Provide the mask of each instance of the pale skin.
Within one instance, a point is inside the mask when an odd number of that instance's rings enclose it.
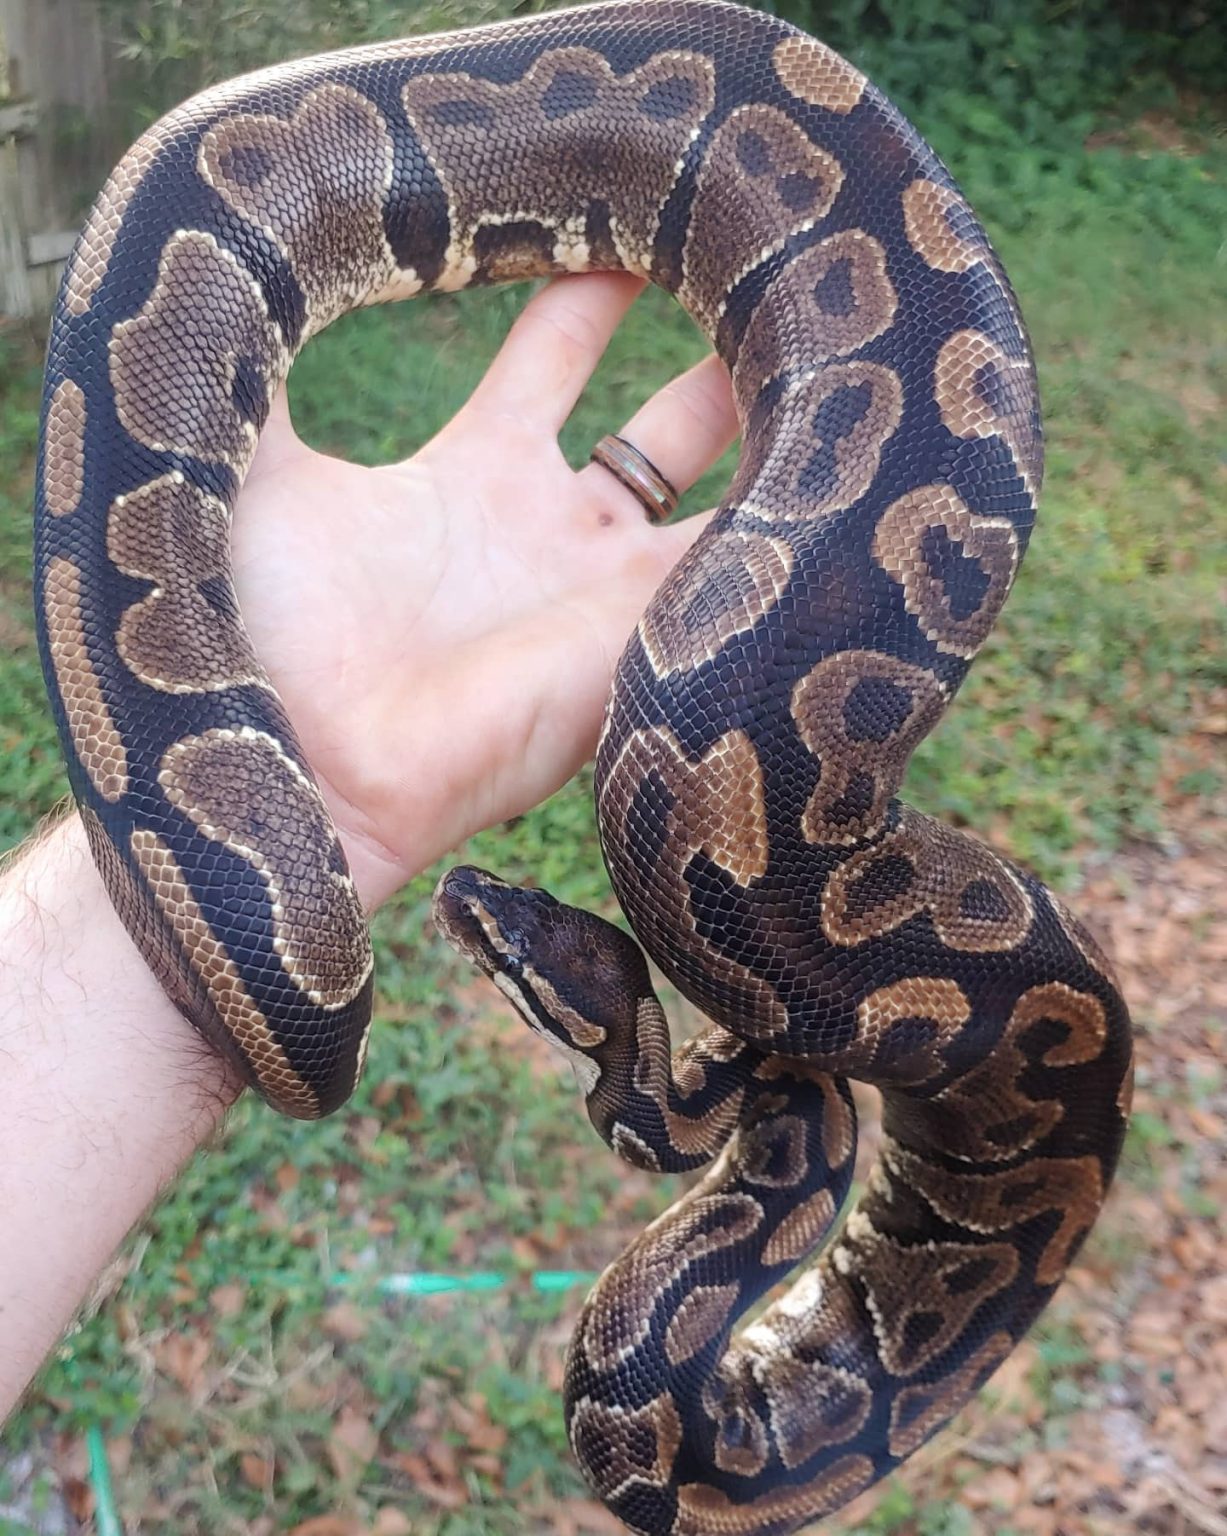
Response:
[[[569,469],[556,437],[640,284],[619,274],[560,279],[532,298],[470,402],[434,440],[404,463],[368,470],[313,452],[295,436],[284,396],[277,401],[234,516],[234,562],[240,602],[259,655],[282,697],[331,807],[363,901],[370,910],[473,831],[524,811],[565,782],[592,753],[615,660],[652,591],[700,530],[701,518],[661,529],[648,525],[638,501],[603,468]],[[240,1088],[167,1000],[113,913],[73,815],[22,852],[0,882],[0,1418],[11,1409],[123,1237],[183,1164],[215,1130]],[[713,356],[661,389],[621,430],[682,490],[696,481],[737,434],[727,373]]]

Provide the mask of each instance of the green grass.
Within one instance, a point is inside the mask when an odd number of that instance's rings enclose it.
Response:
[[[365,1082],[351,1111],[319,1126],[284,1123],[248,1102],[145,1223],[115,1294],[67,1343],[8,1432],[14,1447],[95,1423],[133,1441],[118,1496],[144,1530],[245,1531],[276,1509],[276,1531],[335,1508],[368,1519],[384,1504],[406,1508],[420,1536],[501,1536],[579,1485],[565,1454],[554,1375],[574,1298],[544,1298],[519,1285],[497,1295],[413,1301],[381,1299],[372,1283],[382,1273],[418,1269],[594,1268],[612,1256],[615,1232],[650,1208],[588,1132],[568,1082],[541,1076],[529,1056],[501,1044],[479,995],[428,930],[429,871],[378,917],[379,1018]],[[1083,853],[1161,831],[1158,775],[1212,690],[1227,685],[1222,414],[1227,394],[1227,340],[1210,318],[1227,312],[1227,268],[1220,251],[1225,156],[1078,154],[1056,167],[973,155],[966,167],[946,148],[999,240],[1037,343],[1049,432],[1049,470],[1039,531],[1007,613],[947,722],[917,756],[909,791],[924,807],[980,829],[1052,878],[1070,880]],[[372,463],[406,453],[444,422],[480,374],[522,296],[497,292],[352,317],[313,345],[294,375],[295,418],[311,442]],[[0,332],[0,845],[16,842],[65,790],[33,649],[28,598],[28,509],[39,369],[35,344]],[[608,904],[585,776],[542,808],[476,839],[463,855],[582,903]],[[572,461],[703,348],[687,319],[650,294],[623,328],[565,436]],[[921,1505],[894,1481],[864,1532],[962,1536],[957,1508]],[[419,1454],[455,1455],[468,1504],[450,1510],[420,1492]],[[379,1433],[376,1458],[347,1472],[328,1455],[340,1422],[356,1419]],[[475,1450],[472,1414],[496,1427],[490,1451]],[[174,1334],[206,1341],[197,1363],[175,1353]],[[1202,771],[1188,793],[1215,793],[1215,773]]]

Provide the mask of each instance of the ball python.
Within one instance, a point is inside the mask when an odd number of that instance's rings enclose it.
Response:
[[[1043,458],[1033,363],[1015,297],[981,227],[937,157],[857,68],[779,19],[713,0],[620,0],[449,35],[380,44],[268,69],[207,91],[145,133],[103,188],[67,266],[51,328],[36,493],[36,602],[41,655],[81,817],[114,905],[174,1003],[276,1109],[304,1118],[332,1112],[352,1091],[362,1066],[373,990],[369,935],[340,846],[301,748],[242,626],[228,564],[230,515],[274,394],[306,339],[356,305],[550,273],[625,268],[674,292],[729,367],[742,429],[741,460],[718,515],[653,597],[618,663],[598,749],[595,782],[603,856],[633,934],[472,868],[446,875],[435,897],[438,926],[572,1062],[597,1131],[631,1165],[666,1172],[712,1167],[605,1272],[584,1304],[568,1358],[564,1402],[570,1442],[588,1481],[628,1527],[647,1536],[777,1536],[837,1508],[923,1444],[992,1374],[1053,1293],[1102,1204],[1121,1146],[1130,1093],[1130,1022],[1106,958],[1055,896],[1028,874],[896,798],[910,753],[941,717],[1005,599],[1033,526]],[[849,1076],[882,1090],[884,1144],[853,1211],[827,1241],[851,1184],[856,1132]],[[674,1053],[644,954],[712,1023]],[[742,1315],[820,1249],[818,1260],[739,1332]]]

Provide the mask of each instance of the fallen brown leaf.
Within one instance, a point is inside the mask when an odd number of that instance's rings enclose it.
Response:
[[[155,1358],[159,1369],[176,1381],[186,1392],[199,1386],[205,1364],[210,1354],[210,1341],[201,1334],[174,1334],[162,1340],[155,1350]]]
[[[342,1409],[335,1420],[327,1442],[327,1452],[335,1473],[343,1481],[355,1481],[374,1457],[378,1447],[378,1433],[368,1418],[347,1404]]]
[[[412,1536],[412,1522],[402,1511],[392,1506],[384,1506],[379,1509],[371,1529],[371,1536]]]
[[[244,1453],[240,1458],[240,1470],[243,1480],[252,1488],[263,1491],[271,1486],[274,1468],[271,1460],[254,1453]]]
[[[310,1518],[294,1527],[288,1532],[288,1536],[367,1536],[365,1524],[355,1518],[331,1514],[327,1514]]]
[[[324,1332],[334,1339],[352,1343],[361,1340],[366,1334],[369,1324],[368,1316],[353,1303],[347,1300],[343,1300],[328,1308],[324,1313],[322,1321]]]

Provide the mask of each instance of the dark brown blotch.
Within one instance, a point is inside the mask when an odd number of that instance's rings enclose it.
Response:
[[[649,84],[640,101],[640,110],[653,121],[663,123],[686,117],[693,113],[698,102],[698,90],[694,80],[681,75],[655,80]]]
[[[600,84],[590,73],[565,68],[557,70],[550,79],[541,97],[541,108],[547,118],[554,121],[585,111],[592,106],[599,92]]]

